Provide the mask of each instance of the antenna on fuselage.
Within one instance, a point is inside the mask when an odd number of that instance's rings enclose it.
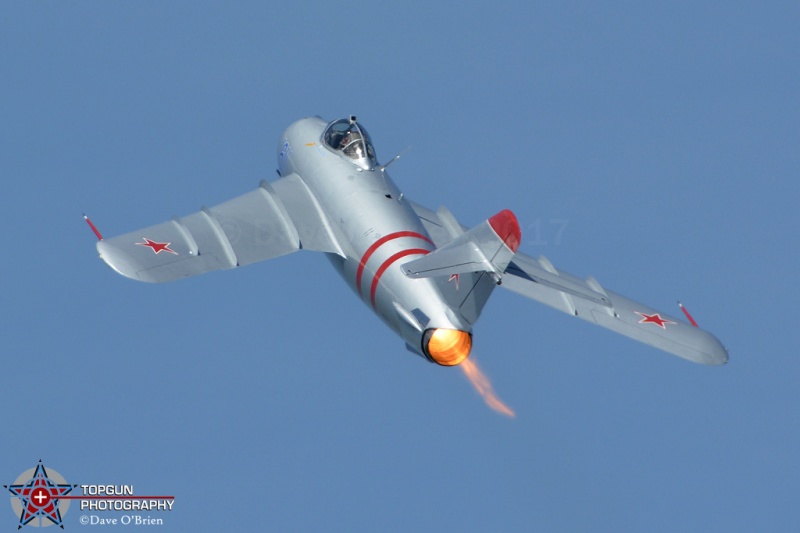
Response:
[[[385,164],[376,166],[376,168],[380,173],[382,179],[387,190],[390,189],[389,188],[385,171],[387,167],[411,149],[411,147],[409,146]],[[401,201],[403,197],[402,191],[398,196],[397,201]],[[391,199],[392,197],[390,193],[385,196]]]
[[[397,160],[401,158],[401,156],[405,155],[411,148],[411,146],[409,146],[399,153],[393,158],[385,164],[379,167],[381,171],[385,170],[388,166]]]

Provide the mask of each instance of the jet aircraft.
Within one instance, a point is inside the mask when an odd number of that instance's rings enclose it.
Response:
[[[319,117],[304,118],[287,127],[277,145],[278,179],[225,203],[110,239],[104,239],[87,217],[98,238],[97,248],[101,258],[117,272],[132,279],[149,282],[166,282],[215,270],[233,268],[303,250],[324,253],[358,297],[405,341],[407,349],[439,365],[452,366],[462,363],[471,353],[473,328],[493,290],[499,286],[582,319],[697,363],[716,365],[727,363],[728,352],[712,334],[699,328],[686,310],[687,322],[607,290],[593,278],[582,279],[556,269],[545,257],[534,258],[518,251],[522,234],[515,214],[503,209],[472,228],[461,225],[446,207],[433,211],[405,197],[379,162],[369,134],[355,116],[328,122]]]

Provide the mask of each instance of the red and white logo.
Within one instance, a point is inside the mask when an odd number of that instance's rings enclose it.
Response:
[[[19,517],[18,529],[26,525],[37,527],[44,527],[50,525],[56,525],[63,528],[63,517],[66,513],[70,504],[69,499],[65,498],[77,485],[68,484],[64,478],[57,472],[51,469],[46,469],[40,460],[38,465],[34,468],[22,473],[13,484],[4,486],[12,495],[11,502],[13,510]]]
[[[156,255],[163,251],[178,255],[178,253],[173,250],[169,248],[170,242],[160,243],[162,242],[157,242],[143,236],[144,242],[140,242],[134,243],[141,246],[149,247]]]
[[[662,329],[667,329],[666,324],[677,324],[675,322],[662,318],[659,313],[655,313],[650,315],[636,311],[634,312],[643,318],[638,323],[649,323],[654,324]]]

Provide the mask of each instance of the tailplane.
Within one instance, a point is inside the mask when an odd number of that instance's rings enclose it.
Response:
[[[457,236],[450,242],[427,255],[403,265],[403,272],[408,276],[414,278],[433,278],[438,285],[444,297],[453,308],[458,310],[465,320],[472,324],[476,322],[484,306],[495,286],[500,283],[502,276],[518,249],[521,238],[521,232],[516,218],[510,210],[504,210],[469,230]]]

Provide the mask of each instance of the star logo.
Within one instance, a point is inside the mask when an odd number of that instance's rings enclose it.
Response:
[[[459,274],[453,274],[449,277],[448,282],[455,281],[455,285],[457,292],[459,289]]]
[[[170,242],[163,243],[157,242],[143,236],[144,242],[140,242],[134,243],[141,246],[149,247],[156,255],[163,251],[178,255],[178,253],[173,250],[169,248]]]
[[[23,473],[13,484],[4,486],[17,500],[12,499],[12,506],[20,517],[18,530],[38,518],[38,522],[31,525],[46,526],[51,524],[43,523],[45,518],[53,524],[59,526],[63,529],[62,516],[62,509],[65,514],[70,502],[59,502],[59,498],[71,492],[78,485],[70,485],[56,472],[51,470],[50,475],[40,460],[36,468]]]
[[[650,315],[636,311],[635,313],[643,318],[638,323],[651,323],[656,325],[661,328],[666,330],[666,324],[675,324],[677,323],[665,319],[661,317],[659,313],[657,313]]]

